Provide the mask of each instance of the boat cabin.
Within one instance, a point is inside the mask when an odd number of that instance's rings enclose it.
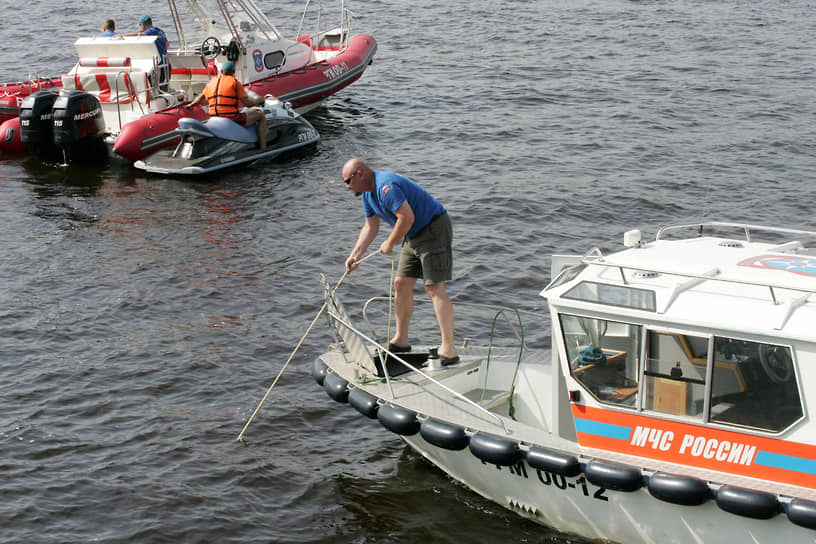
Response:
[[[541,292],[550,305],[554,344],[569,395],[578,443],[588,451],[603,450],[708,470],[755,477],[811,489],[816,488],[816,476],[808,466],[816,451],[816,438],[807,418],[807,392],[814,390],[816,376],[809,361],[816,355],[816,301],[810,300],[816,289],[816,254],[799,240],[816,233],[724,224],[694,225],[700,235],[672,240],[672,235],[692,227],[676,227],[660,230],[654,242],[644,243],[636,231],[627,234],[626,250],[607,256],[596,248],[577,259],[554,259],[555,279]],[[744,231],[742,239],[705,235],[714,228]],[[751,238],[761,233],[789,237],[777,242],[758,242]]]

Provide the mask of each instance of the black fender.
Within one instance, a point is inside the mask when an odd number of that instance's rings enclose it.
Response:
[[[376,419],[379,406],[377,402],[377,398],[371,395],[359,388],[354,388],[349,392],[348,401],[357,411],[369,418]]]
[[[328,395],[336,401],[345,403],[348,402],[349,391],[348,390],[348,382],[344,380],[334,373],[327,373],[324,379],[323,386]]]
[[[469,442],[469,438],[462,427],[429,418],[421,423],[420,428],[420,433],[423,438],[431,444],[445,449],[458,451],[467,447]]]

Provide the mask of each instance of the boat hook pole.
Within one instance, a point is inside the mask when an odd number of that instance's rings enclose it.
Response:
[[[248,420],[236,439],[237,442],[241,442],[245,432],[265,402],[281,376],[288,365],[292,360],[297,352],[328,305],[328,300],[322,306],[314,318],[302,337],[268,389],[260,402]],[[358,265],[362,263],[380,252],[379,249],[372,252],[357,262]],[[332,290],[332,293],[338,289],[348,274],[347,270]]]

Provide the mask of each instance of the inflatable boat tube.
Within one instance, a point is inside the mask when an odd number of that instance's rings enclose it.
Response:
[[[388,405],[383,405],[378,408],[377,418],[384,427],[394,433],[405,436],[411,436],[416,434],[420,429],[420,424],[416,417],[416,413],[400,407]]]
[[[794,499],[788,504],[787,511],[788,518],[795,524],[811,529],[816,529],[816,502],[800,499]]]
[[[429,443],[444,449],[458,451],[467,447],[469,442],[469,438],[461,427],[429,418],[421,423],[420,430],[421,436]]]
[[[585,468],[585,474],[587,479],[595,485],[617,491],[635,491],[641,488],[643,484],[643,479],[640,470],[636,468],[596,459],[589,462]]]
[[[478,433],[470,437],[469,446],[471,452],[478,458],[485,462],[502,466],[511,466],[516,464],[521,458],[521,453],[516,442],[511,440],[505,439],[482,433]]]
[[[524,454],[528,464],[533,468],[550,472],[566,476],[577,476],[581,471],[580,463],[575,456],[538,447],[533,447]]]
[[[377,398],[358,388],[354,388],[349,392],[348,401],[357,411],[369,418],[376,419],[379,406],[377,403]]]
[[[728,512],[739,515],[756,519],[769,519],[775,516],[779,511],[779,505],[776,496],[768,493],[729,485],[724,485],[717,491],[716,498],[717,505],[722,509]]]
[[[336,401],[344,403],[348,401],[349,392],[347,387],[348,383],[337,375],[333,373],[327,373],[324,379],[323,386],[324,389],[330,397]]]
[[[657,472],[650,477],[647,484],[647,487],[652,496],[658,499],[675,504],[694,506],[702,504],[711,497],[711,492],[706,482],[697,478],[671,474],[661,472]]]

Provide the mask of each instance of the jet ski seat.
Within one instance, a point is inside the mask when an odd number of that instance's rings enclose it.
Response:
[[[256,143],[258,140],[257,131],[254,125],[247,128],[229,119],[222,117],[211,117],[204,123],[192,118],[181,118],[178,123],[179,129],[192,131],[200,133],[208,133],[218,138],[247,143]]]

